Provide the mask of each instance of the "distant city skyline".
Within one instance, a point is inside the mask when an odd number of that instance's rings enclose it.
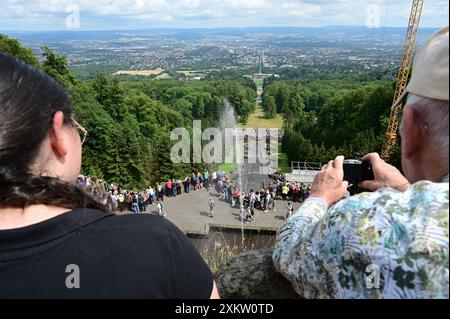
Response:
[[[304,27],[320,27],[332,25],[353,25],[375,27],[406,27],[412,0],[271,0],[97,0],[0,0],[0,31],[13,31],[118,30],[153,28],[203,28],[281,26]],[[449,4],[447,0],[426,0],[421,25],[423,27],[443,27],[448,25],[449,13]]]

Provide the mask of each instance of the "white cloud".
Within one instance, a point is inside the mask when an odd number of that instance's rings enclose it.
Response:
[[[266,5],[266,1],[264,0],[226,0],[225,3],[232,9],[248,9],[250,10],[261,9]]]
[[[318,26],[341,24],[350,25],[364,25],[367,17],[366,8],[368,4],[377,4],[381,5],[382,17],[381,22],[382,26],[407,26],[411,4],[411,0],[398,0],[394,1],[380,0],[94,0],[0,0],[0,29],[60,29],[64,28],[64,22],[67,15],[66,9],[69,4],[75,4],[79,6],[81,14],[81,24],[83,29],[106,29],[126,27],[157,26],[162,24],[173,27],[186,26],[198,27],[207,26],[254,26],[267,25]],[[448,24],[448,0],[426,0],[424,7],[424,12],[422,18],[422,26],[443,26]]]
[[[316,16],[320,14],[321,12],[321,8],[319,5],[309,4],[305,4],[294,2],[286,2],[281,4],[281,8],[285,11],[287,15],[298,16]]]
[[[181,0],[179,1],[172,1],[172,4],[181,8],[188,8],[195,9],[200,7],[201,1],[199,0]]]

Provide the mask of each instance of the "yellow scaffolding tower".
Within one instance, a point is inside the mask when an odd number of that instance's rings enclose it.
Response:
[[[397,103],[403,96],[407,87],[411,70],[417,35],[424,2],[424,0],[413,0],[412,8],[409,21],[400,68],[397,80],[397,85],[394,97],[393,108],[392,106],[389,126],[386,134],[386,138],[381,155],[384,160],[388,161],[397,143],[399,124],[399,117],[403,107],[403,103]]]

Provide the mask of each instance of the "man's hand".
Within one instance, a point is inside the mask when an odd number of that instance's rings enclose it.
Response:
[[[383,188],[390,188],[398,190],[402,192],[406,191],[411,185],[408,180],[404,177],[398,169],[388,164],[380,158],[379,153],[373,153],[365,156],[362,160],[369,161],[372,163],[373,170],[375,179],[372,181],[365,181],[359,184],[359,187],[371,191],[376,191]]]
[[[347,189],[349,184],[345,181],[343,181],[344,175],[343,164],[344,160],[344,156],[338,156],[335,161],[331,161],[326,165],[322,169],[320,173],[318,173],[313,183],[310,198],[321,198],[325,200],[328,204],[328,206],[331,206],[342,199],[346,197],[348,193]]]

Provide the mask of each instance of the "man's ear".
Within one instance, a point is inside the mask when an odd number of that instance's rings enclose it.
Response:
[[[411,159],[420,154],[420,149],[424,146],[425,140],[425,130],[423,121],[419,114],[414,108],[410,107],[405,107],[403,114],[403,130],[402,135],[403,147],[402,145],[404,155],[407,159]]]
[[[66,143],[67,143],[67,139],[65,135],[64,124],[64,113],[60,111],[54,114],[53,120],[52,131],[50,135],[50,139],[51,145],[53,151],[57,157],[62,157],[67,155],[68,151]]]

